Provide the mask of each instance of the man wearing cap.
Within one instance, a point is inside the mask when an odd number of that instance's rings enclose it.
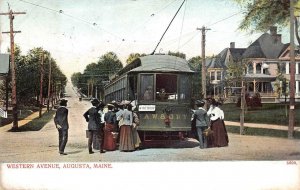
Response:
[[[88,146],[89,154],[93,154],[92,145],[94,136],[97,136],[97,140],[98,138],[99,140],[100,153],[104,153],[103,148],[102,138],[103,136],[103,129],[101,123],[101,117],[98,111],[97,106],[98,106],[100,102],[97,98],[91,100],[92,106],[89,110],[86,111],[83,115],[88,123]]]
[[[198,107],[195,111],[193,116],[196,121],[196,128],[199,142],[200,146],[201,149],[206,148],[207,148],[207,140],[205,136],[204,137],[203,132],[209,125],[209,118],[207,114],[207,112],[203,107],[205,104],[206,103],[202,100],[197,100],[196,102],[196,106]]]
[[[68,121],[68,109],[66,108],[67,104],[67,100],[63,99],[61,100],[60,101],[60,105],[56,112],[54,119],[54,122],[59,134],[59,151],[60,155],[67,155],[64,151],[66,144],[68,140],[68,130],[69,126]]]

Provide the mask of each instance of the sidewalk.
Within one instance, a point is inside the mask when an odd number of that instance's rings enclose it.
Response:
[[[244,125],[245,127],[258,128],[270,129],[281,130],[286,130],[286,131],[288,130],[288,126],[281,125],[267,124],[251,123],[244,123]],[[240,122],[226,121],[225,120],[225,124],[231,126],[240,126]],[[300,131],[300,127],[294,127],[294,131]]]
[[[35,119],[39,117],[39,111],[35,112],[34,112],[30,115],[23,119],[18,121],[18,127],[21,127],[26,124]],[[5,131],[7,131],[11,129],[13,125],[13,123],[12,123],[5,125],[1,127],[0,128],[0,132]],[[48,110],[45,108],[43,109],[42,110],[42,115]]]

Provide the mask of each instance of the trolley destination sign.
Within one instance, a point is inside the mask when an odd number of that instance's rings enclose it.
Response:
[[[155,111],[156,106],[154,105],[139,105],[139,111],[152,111],[150,112]]]

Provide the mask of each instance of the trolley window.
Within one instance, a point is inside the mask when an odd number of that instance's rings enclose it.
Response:
[[[179,85],[179,99],[183,101],[189,101],[191,98],[191,86],[189,82],[190,80],[188,75],[182,75],[180,76]]]
[[[173,101],[178,99],[177,94],[177,75],[165,74],[157,74],[156,77],[156,100],[159,101]]]
[[[154,94],[153,87],[154,87],[153,83],[154,79],[154,75],[152,74],[142,74],[140,77],[140,84],[141,100],[152,101],[154,101]]]

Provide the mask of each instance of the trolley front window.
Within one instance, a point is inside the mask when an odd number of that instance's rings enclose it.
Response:
[[[167,74],[157,74],[156,77],[156,101],[163,101],[161,102],[168,101],[173,101],[178,99],[177,90],[177,75]]]
[[[153,74],[142,74],[140,78],[140,92],[141,90],[140,99],[143,100],[150,101],[154,101],[154,90],[153,92],[154,86],[153,84],[154,78]]]

